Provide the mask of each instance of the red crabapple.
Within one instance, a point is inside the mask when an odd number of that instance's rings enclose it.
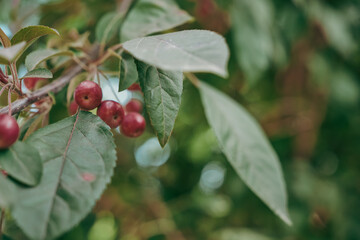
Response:
[[[99,85],[94,82],[86,80],[86,81],[81,82],[77,88],[75,89],[74,96],[76,102],[80,107],[81,109],[88,110],[92,110],[99,106],[101,102],[102,98],[102,91]]]
[[[77,113],[79,105],[78,107],[78,105],[74,99],[70,104],[68,108],[68,111],[69,115],[73,115]]]
[[[106,124],[110,126],[110,128],[115,128],[119,126],[123,120],[124,118],[125,113],[123,107],[118,103],[114,101],[110,100],[108,100],[101,102],[101,103],[97,110],[97,114]]]
[[[9,147],[16,142],[19,136],[20,130],[18,125],[16,121],[13,117],[6,114],[1,114],[0,117],[0,149],[5,149]]]
[[[141,91],[141,88],[139,84],[137,83],[132,84],[130,87],[128,87],[129,92],[130,91]]]
[[[126,104],[125,108],[127,112],[135,112],[142,113],[143,110],[143,106],[142,102],[136,99],[132,99]]]
[[[144,118],[141,114],[135,112],[131,112],[126,115],[125,116],[121,125],[121,131],[125,136],[132,137],[137,137],[141,135],[142,135],[145,130],[146,124],[146,122]]]
[[[38,78],[34,77],[35,78],[25,78],[24,80],[24,84],[28,90],[29,89],[30,91],[34,90],[34,89],[36,85],[39,81],[44,81],[45,83],[46,79],[42,78]]]

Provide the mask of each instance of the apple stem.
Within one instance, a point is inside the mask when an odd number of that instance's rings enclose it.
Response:
[[[12,114],[12,110],[11,95],[11,86],[8,91],[8,109],[9,107],[8,115],[11,116],[12,115],[11,112]]]

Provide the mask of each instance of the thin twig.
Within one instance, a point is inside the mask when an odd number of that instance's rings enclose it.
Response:
[[[11,94],[11,86],[8,91],[8,110],[9,108],[8,115],[11,116],[12,115],[11,112],[12,114],[12,109]]]
[[[119,98],[118,97],[117,93],[114,89],[109,79],[103,72],[99,70],[98,72],[106,79],[109,86],[112,92],[116,99],[119,103],[121,102]]]
[[[69,83],[71,79],[77,75],[82,71],[82,67],[78,65],[76,65],[76,66],[72,68],[60,78],[34,92],[27,95],[27,96],[12,103],[12,112],[10,113],[14,114],[18,113],[25,108],[30,105],[46,97],[50,92],[54,93],[58,93],[60,91]],[[9,111],[9,106],[0,109],[0,114],[8,113]],[[98,51],[98,46],[96,46],[94,50],[90,55],[95,56]],[[90,61],[85,61],[84,64],[89,62]]]

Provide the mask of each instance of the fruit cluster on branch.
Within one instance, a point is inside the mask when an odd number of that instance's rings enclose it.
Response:
[[[139,137],[145,130],[146,122],[144,118],[140,113],[142,112],[142,104],[140,101],[133,99],[126,105],[125,110],[121,104],[115,101],[109,100],[102,101],[102,96],[103,96],[101,88],[98,84],[92,81],[87,80],[80,83],[75,90],[74,95],[74,100],[69,107],[69,113],[72,114],[76,113],[79,109],[87,111],[91,111],[97,108],[97,115],[112,129],[120,127],[122,134],[128,137]],[[133,87],[139,85],[135,84],[129,89],[138,91],[139,87]]]

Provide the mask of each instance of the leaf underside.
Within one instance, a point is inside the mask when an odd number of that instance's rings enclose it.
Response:
[[[229,57],[229,50],[223,37],[213,32],[204,30],[188,30],[178,32],[141,38],[128,41],[123,44],[124,49],[134,56],[137,59],[161,69],[169,71],[196,72],[208,72],[216,74],[222,77],[228,77],[227,64]]]
[[[260,127],[245,109],[236,102],[216,89],[202,82],[200,85],[201,98],[205,109],[206,116],[210,125],[213,129],[223,152],[237,173],[252,191],[280,217],[287,224],[291,225],[287,207],[287,196],[284,178],[278,158]]]

